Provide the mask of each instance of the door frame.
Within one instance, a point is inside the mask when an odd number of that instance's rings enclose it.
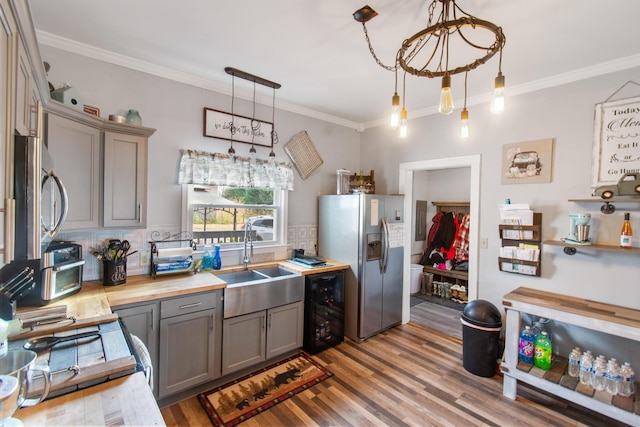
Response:
[[[405,220],[404,245],[405,249],[403,259],[403,307],[402,324],[407,323],[410,319],[410,293],[411,233],[407,231],[413,223],[413,194],[414,172],[448,169],[466,167],[470,167],[470,228],[468,237],[469,243],[468,297],[470,301],[478,298],[478,263],[479,235],[479,214],[481,154],[465,156],[401,163],[399,169],[399,193],[405,195],[404,204]]]

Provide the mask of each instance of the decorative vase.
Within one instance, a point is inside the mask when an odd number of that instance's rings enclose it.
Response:
[[[221,245],[217,244],[214,247],[214,253],[213,257],[212,268],[215,270],[220,270],[222,266],[220,251],[220,246]]]
[[[126,123],[128,124],[140,126],[142,125],[142,121],[140,116],[137,110],[129,110],[126,116]]]

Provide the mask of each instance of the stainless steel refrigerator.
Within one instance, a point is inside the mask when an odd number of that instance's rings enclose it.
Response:
[[[403,256],[403,234],[404,230],[403,195],[349,194],[347,195],[325,195],[319,197],[318,238],[318,256],[351,265],[346,275],[345,292],[345,335],[350,338],[359,342],[401,322],[402,318]]]

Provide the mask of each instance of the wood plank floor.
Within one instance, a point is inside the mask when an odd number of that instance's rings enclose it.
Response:
[[[462,326],[460,320],[462,311],[436,304],[427,302],[423,302],[411,307],[410,312],[410,321],[459,339],[462,340]]]
[[[411,322],[393,328],[358,344],[348,339],[344,343],[313,356],[321,363],[329,368],[335,375],[327,380],[243,423],[245,427],[260,426],[498,426],[622,426],[619,422],[525,386],[520,386],[517,400],[513,401],[502,396],[502,377],[484,378],[469,374],[462,366],[462,346],[460,340]],[[211,426],[210,421],[195,396],[194,397],[161,410],[167,426]]]

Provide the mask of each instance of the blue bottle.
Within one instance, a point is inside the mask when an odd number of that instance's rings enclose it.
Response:
[[[534,359],[535,337],[531,331],[529,326],[525,326],[523,330],[520,335],[519,344],[519,359],[521,362],[530,364],[534,363]]]
[[[204,250],[204,252],[202,260],[202,266],[203,270],[209,270],[212,268],[213,264],[213,257],[211,253],[211,246],[209,245],[205,245]]]
[[[212,266],[214,270],[220,270],[222,266],[220,252],[220,246],[221,245],[217,244],[214,247],[214,251],[212,263]]]

